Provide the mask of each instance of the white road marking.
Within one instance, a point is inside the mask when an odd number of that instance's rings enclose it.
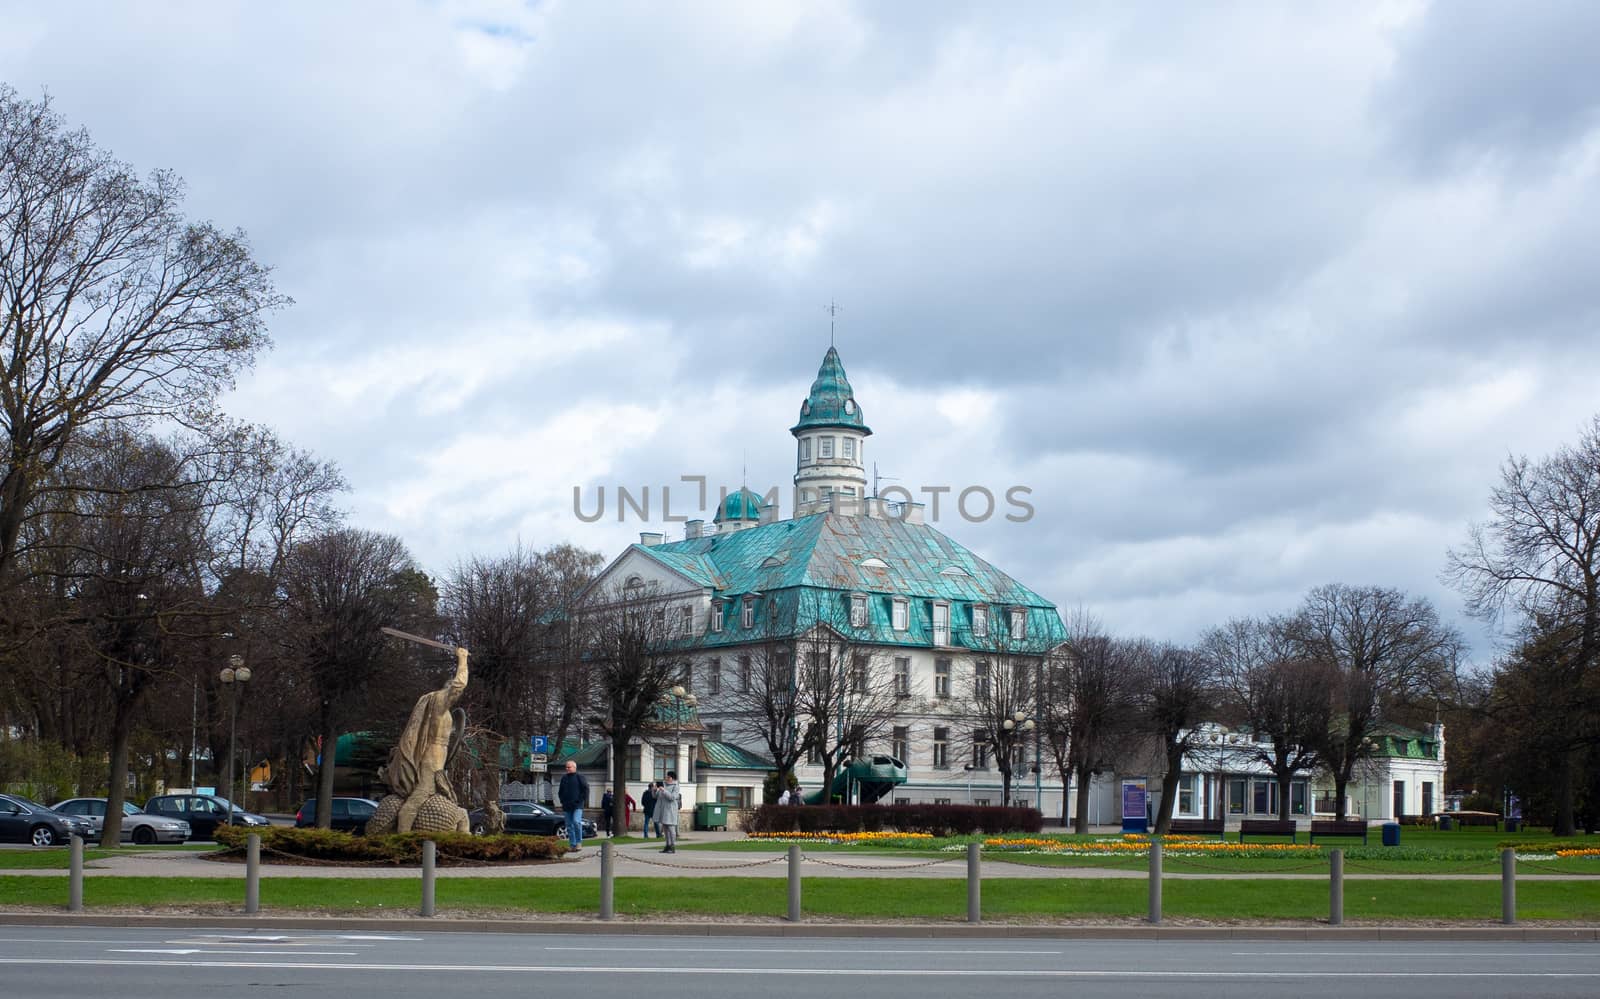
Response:
[[[526,965],[393,964],[340,962],[165,960],[0,958],[0,965],[103,966],[176,968],[321,970],[406,973],[429,972],[444,973],[624,975],[753,975],[779,977],[968,978],[1145,979],[1304,979],[1303,970],[1214,972],[1187,970],[1072,969],[1031,971],[1011,969],[835,969],[802,968],[628,967],[608,968]],[[1317,978],[1360,980],[1389,979],[1600,979],[1600,972],[1502,972],[1498,971],[1412,972],[1318,971]]]
[[[626,950],[631,953],[774,953],[809,954],[838,954],[838,948],[726,948],[685,946],[681,947],[630,947]],[[872,953],[921,956],[945,954],[972,955],[1023,955],[1034,956],[1063,954],[1061,950],[1019,950],[955,949],[930,947],[925,949],[893,949],[873,948]],[[549,951],[574,952],[592,952],[615,951],[616,947],[560,946],[548,946],[541,949]]]
[[[1342,957],[1360,956],[1366,958],[1379,957],[1436,958],[1456,959],[1469,958],[1492,958],[1577,957],[1600,958],[1600,951],[1595,950],[1591,944],[1575,941],[1575,949],[1570,951],[1545,953],[1533,952],[1491,952],[1445,951],[1410,952],[1375,950],[1366,947],[1344,951],[1297,951],[1232,952],[1232,956],[1319,956]],[[1577,947],[1587,948],[1580,951]]]
[[[170,949],[108,948],[108,953],[153,954],[165,954],[182,956],[195,954],[262,955],[276,955],[286,953],[280,950],[244,950],[222,949]],[[297,951],[293,952],[297,956],[358,956],[356,951]]]

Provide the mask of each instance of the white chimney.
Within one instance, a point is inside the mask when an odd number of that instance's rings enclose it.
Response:
[[[661,544],[664,539],[664,534],[659,532],[640,532],[640,545],[647,547],[652,547]]]
[[[703,536],[704,522],[702,519],[694,519],[686,522],[685,539],[697,539]]]

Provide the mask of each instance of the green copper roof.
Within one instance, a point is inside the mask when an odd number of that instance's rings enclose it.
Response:
[[[759,521],[762,502],[761,496],[744,486],[741,489],[726,496],[713,518],[714,523],[721,523],[725,521]]]
[[[1011,607],[1021,609],[1026,616],[1024,646],[1037,652],[1066,640],[1065,630],[1054,605],[928,524],[910,524],[897,519],[822,513],[729,533],[636,549],[726,601],[721,631],[698,636],[696,643],[712,648],[798,634],[821,622],[866,643],[928,647],[932,640],[933,603],[950,603],[950,647],[989,648],[1007,631]],[[859,627],[849,626],[851,598],[858,593],[867,597],[867,622]],[[907,599],[907,628],[893,629],[893,601],[898,597]],[[973,606],[988,607],[988,636],[974,634]],[[742,627],[742,605],[747,598],[755,603],[752,627]],[[867,559],[882,560],[884,569],[861,565]]]
[[[853,392],[836,349],[830,346],[807,398],[802,405],[799,421],[790,431],[796,433],[805,429],[828,427],[853,428],[870,435],[870,429],[865,426],[861,410],[854,398]]]
[[[722,769],[739,769],[768,771],[774,769],[771,761],[755,753],[730,743],[708,740],[701,743],[698,764],[704,767],[712,767]]]

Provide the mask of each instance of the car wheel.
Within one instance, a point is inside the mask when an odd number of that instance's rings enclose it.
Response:
[[[141,826],[134,829],[132,836],[132,842],[138,845],[150,845],[156,843],[156,836],[154,830],[149,826]]]
[[[51,827],[44,825],[38,825],[31,830],[30,839],[33,845],[44,847],[56,845],[58,838],[56,833]]]

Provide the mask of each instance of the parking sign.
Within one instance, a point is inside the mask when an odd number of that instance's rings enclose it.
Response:
[[[534,736],[531,740],[531,752],[534,754],[548,754],[550,750],[550,739],[546,736]]]

